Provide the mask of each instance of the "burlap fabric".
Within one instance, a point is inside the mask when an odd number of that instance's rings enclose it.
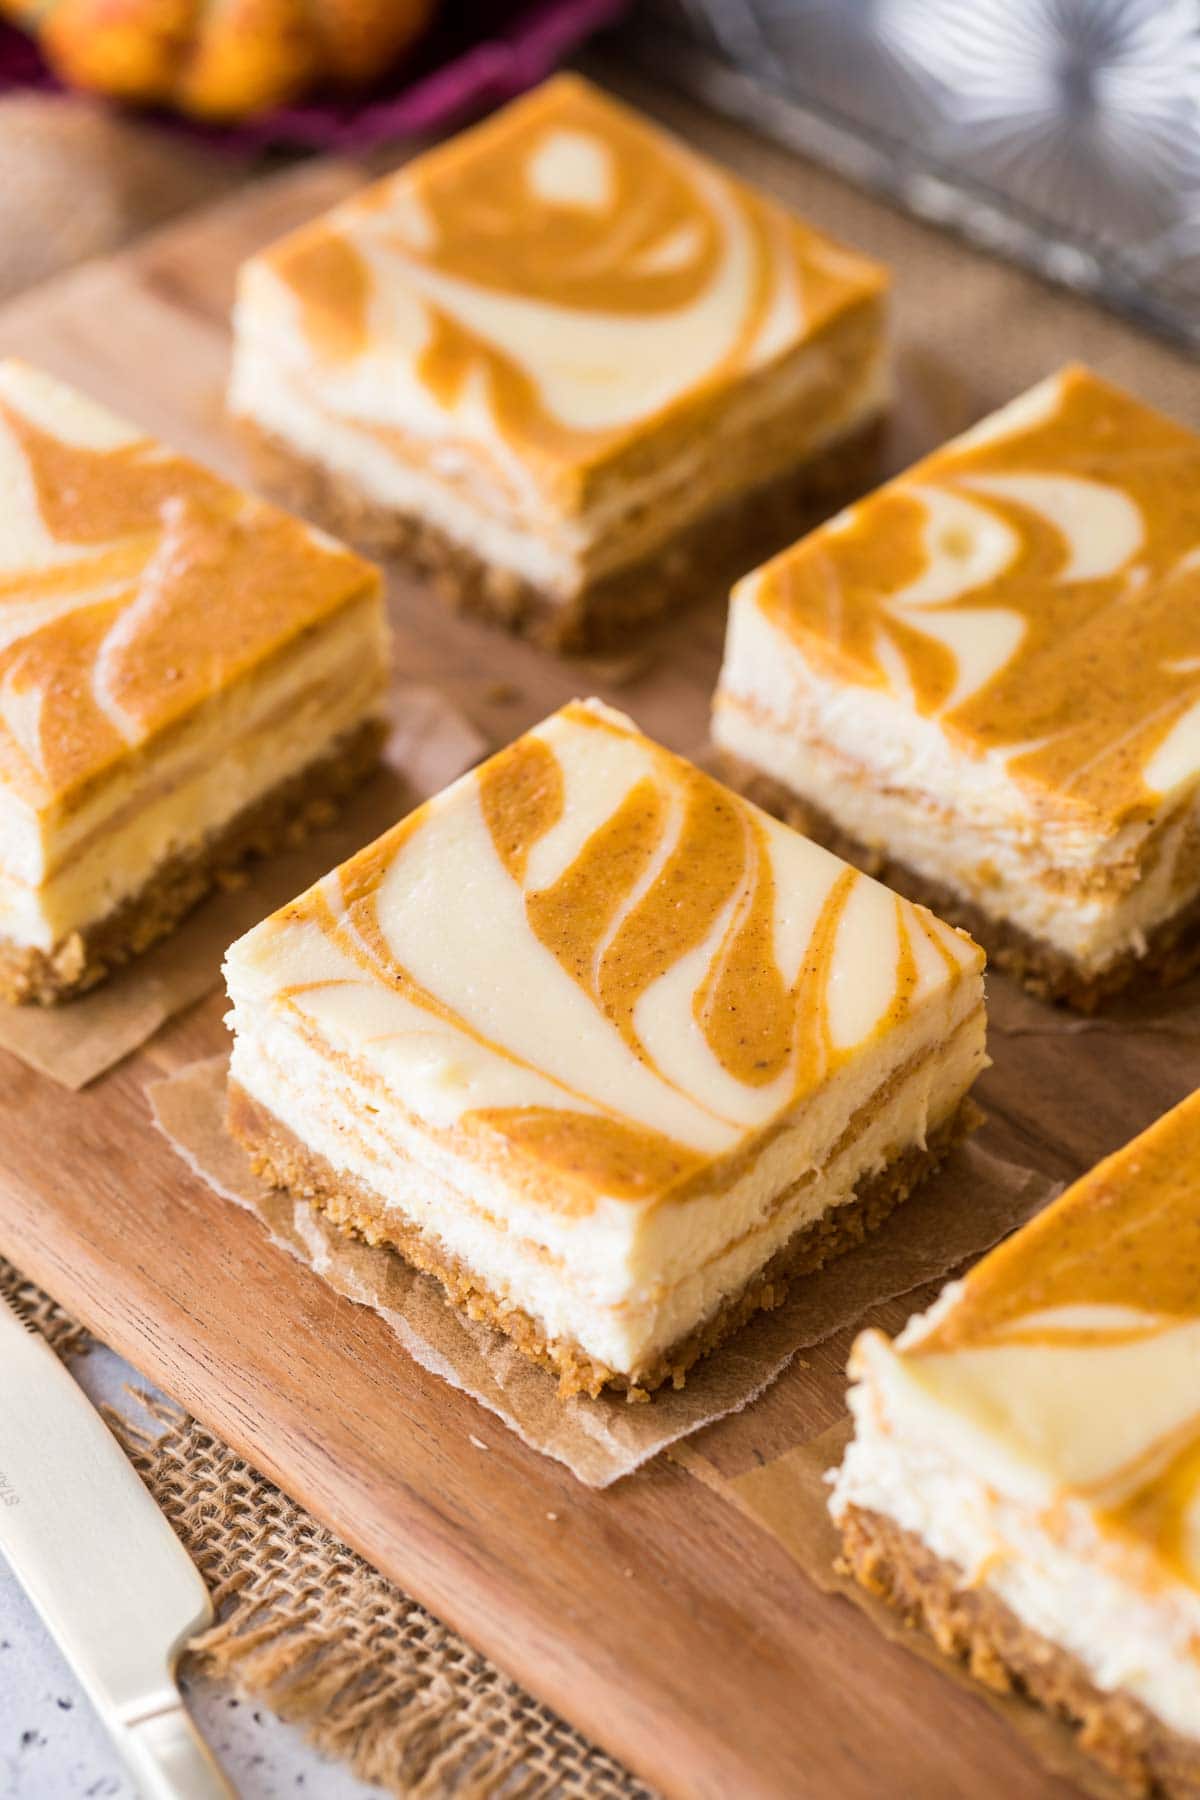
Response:
[[[216,1592],[221,1618],[191,1651],[201,1667],[228,1679],[243,1694],[304,1725],[318,1747],[345,1758],[360,1775],[409,1796],[645,1798],[647,1791],[382,1578],[188,1417],[170,1410],[151,1433],[117,1421],[118,1433],[147,1483]],[[625,91],[752,178],[759,178],[819,224],[893,264],[897,276],[894,311],[900,405],[889,460],[896,467],[1066,360],[1079,357],[1185,417],[1194,409],[1200,378],[1189,359],[1128,329],[1098,308],[955,244],[807,164],[633,78],[622,79]],[[102,221],[86,207],[93,179],[113,182],[112,157],[64,144],[64,160],[26,154],[22,166],[34,172],[23,185],[10,180],[0,215],[0,294],[108,245],[184,202],[151,182],[152,197],[112,206]],[[0,1260],[0,1289],[18,1292],[38,1325],[64,1355],[85,1342],[84,1335],[45,1297]],[[0,106],[0,163],[14,171],[13,144],[65,126],[81,134],[109,129],[68,115],[20,115]],[[47,242],[41,221],[68,215],[87,224],[87,239]],[[56,172],[74,207],[61,209],[45,187]],[[204,171],[216,187],[233,179],[228,166]]]
[[[205,1577],[218,1603],[218,1624],[189,1648],[192,1665],[305,1728],[317,1748],[346,1760],[359,1776],[413,1799],[496,1797],[502,1800],[648,1800],[648,1791],[351,1552],[181,1410],[157,1408],[151,1431],[119,1416],[109,1422]],[[232,183],[242,170],[233,159],[207,158],[83,100],[27,97],[0,103],[0,298],[116,245]],[[61,1355],[85,1350],[89,1337],[54,1302],[0,1258],[0,1291],[14,1298]]]
[[[377,1573],[184,1412],[155,1402],[132,1407],[149,1426],[118,1413],[109,1421],[146,1484],[201,1570],[215,1598],[218,1623],[189,1646],[190,1665],[301,1726],[319,1750],[345,1760],[360,1777],[414,1800],[654,1800],[648,1790]],[[62,1356],[86,1350],[89,1338],[57,1305],[0,1257],[0,1293],[15,1300]]]

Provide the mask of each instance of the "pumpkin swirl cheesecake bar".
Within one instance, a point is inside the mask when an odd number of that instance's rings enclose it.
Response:
[[[1095,1169],[945,1293],[892,1343],[876,1330],[861,1335],[850,1360],[855,1434],[836,1479],[831,1505],[851,1571],[995,1689],[1016,1688],[1070,1722],[1084,1748],[1139,1794],[1193,1800],[1200,1788],[1200,1098],[1196,1093]]]
[[[228,1123],[264,1177],[438,1278],[454,1305],[508,1333],[522,1352],[558,1373],[563,1394],[614,1387],[639,1395],[684,1373],[755,1311],[779,1303],[791,1278],[817,1269],[877,1225],[972,1122],[968,1089],[986,1061],[981,954],[972,941],[746,803],[596,701],[572,703],[439,795],[230,948],[226,966],[233,1034]]]
[[[561,647],[614,638],[662,606],[721,588],[872,477],[889,392],[884,333],[885,271],[816,232],[777,203],[581,79],[561,76],[247,261],[239,279],[229,405],[280,495],[360,542],[433,574],[448,600]]]
[[[279,847],[317,817],[378,758],[389,655],[380,581],[375,569],[328,538],[238,490],[32,367],[0,362],[0,998],[50,1003],[77,993],[169,931],[189,908],[251,852]]]
[[[990,956],[1040,994],[1091,1008],[1138,976],[1174,980],[1200,957],[1200,438],[1079,366],[1058,373],[741,581],[734,593],[713,726],[730,778],[758,800],[974,932]]]

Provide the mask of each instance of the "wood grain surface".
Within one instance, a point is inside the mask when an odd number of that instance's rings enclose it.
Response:
[[[267,1240],[254,1222],[191,1177],[150,1123],[145,1081],[223,1047],[222,1000],[215,994],[82,1094],[72,1096],[11,1058],[0,1058],[0,1249],[339,1535],[592,1737],[672,1796],[864,1800],[1067,1794],[983,1705],[877,1635],[857,1610],[813,1590],[782,1550],[675,1462],[661,1461],[603,1494],[584,1491],[560,1467],[529,1452],[488,1414],[410,1362],[379,1318],[338,1299]],[[246,252],[345,193],[359,177],[350,167],[314,165],[226,203],[113,261],[93,265],[0,313],[0,353],[19,352],[85,387],[175,443],[237,474],[220,410],[233,270]],[[867,249],[903,262],[898,318],[901,401],[893,459],[905,458],[1045,371],[1047,341],[1061,342],[1053,362],[1081,352],[1183,411],[1198,398],[1196,370],[1084,307],[939,239],[788,160],[673,106],[673,116]],[[982,1085],[991,1148],[1068,1176],[1145,1124],[1197,1082],[1196,989],[1132,1010],[1114,1028],[1080,1030],[993,982],[995,1064]],[[683,753],[702,752],[724,621],[718,601],[606,665],[566,664],[444,613],[429,595],[398,588],[393,599],[402,670],[438,684],[499,744],[576,692],[598,691]],[[730,1473],[816,1435],[842,1412],[844,1337],[805,1354],[758,1404],[703,1434],[703,1455]],[[1005,334],[1003,357],[984,341],[985,326]],[[911,1307],[893,1304],[879,1318],[893,1327]]]

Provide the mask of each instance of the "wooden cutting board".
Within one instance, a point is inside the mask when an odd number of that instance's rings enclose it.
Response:
[[[858,1799],[1067,1794],[984,1705],[879,1637],[855,1608],[815,1592],[779,1547],[677,1463],[665,1459],[603,1493],[586,1492],[561,1468],[529,1451],[489,1414],[412,1364],[378,1317],[341,1300],[266,1240],[257,1224],[191,1177],[150,1123],[145,1081],[223,1047],[222,1000],[215,994],[79,1096],[0,1056],[0,1250],[338,1534],[584,1731],[671,1795]],[[316,164],[254,189],[112,261],[93,265],[0,314],[0,353],[19,352],[91,391],[181,447],[238,474],[220,412],[233,273],[244,254],[343,195],[360,176],[349,167]],[[1194,368],[1085,307],[942,240],[724,127],[672,106],[675,119],[857,243],[900,264],[898,463],[1069,356],[1082,353],[1195,418],[1200,390]],[[1179,1032],[1179,1002],[1167,1001],[1119,1031],[1064,1031],[1058,1018],[1018,1000],[996,981],[995,1066],[982,1084],[992,1148],[1056,1174],[1073,1175],[1196,1084],[1200,1042]],[[702,750],[723,625],[721,605],[677,621],[621,664],[571,666],[444,613],[430,596],[405,589],[394,596],[401,667],[417,681],[439,683],[498,745],[577,692],[599,691],[685,754]],[[841,1413],[846,1336],[808,1352],[757,1405],[703,1434],[703,1451],[718,1467],[747,1467],[819,1432]],[[893,1328],[909,1308],[893,1304],[878,1316]]]

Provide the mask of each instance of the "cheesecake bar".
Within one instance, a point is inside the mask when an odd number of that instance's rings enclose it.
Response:
[[[890,1343],[878,1330],[861,1335],[852,1354],[854,1434],[830,1501],[850,1571],[994,1689],[1017,1689],[1070,1723],[1084,1748],[1139,1794],[1192,1800],[1200,1785],[1200,1101],[1198,1092],[1098,1167],[981,1263]]]
[[[755,1311],[779,1303],[789,1278],[816,1269],[879,1223],[972,1120],[967,1091],[986,1060],[981,954],[971,940],[773,820],[644,736],[623,716],[596,702],[573,702],[438,796],[230,948],[226,966],[233,1036],[228,1123],[266,1179],[323,1209],[332,1220],[437,1277],[454,1305],[510,1334],[521,1351],[560,1374],[561,1392],[648,1391],[685,1371]]]
[[[563,648],[609,639],[663,606],[700,593],[718,594],[747,567],[870,480],[886,397],[883,270],[811,229],[778,204],[580,78],[564,74],[250,259],[239,276],[230,403],[268,480],[286,498],[369,548],[396,555],[433,577],[449,601]]]
[[[1067,367],[747,577],[735,588],[713,725],[730,777],[755,798],[974,932],[990,956],[1041,994],[1089,1009],[1139,975],[1170,981],[1195,964],[1200,947],[1200,437],[1083,368]]]
[[[370,564],[272,507],[252,499],[46,375],[22,363],[0,362],[0,999],[50,1003],[75,994],[164,934],[219,879],[226,879],[248,853],[292,838],[365,772],[379,753],[388,658],[380,579]]]

